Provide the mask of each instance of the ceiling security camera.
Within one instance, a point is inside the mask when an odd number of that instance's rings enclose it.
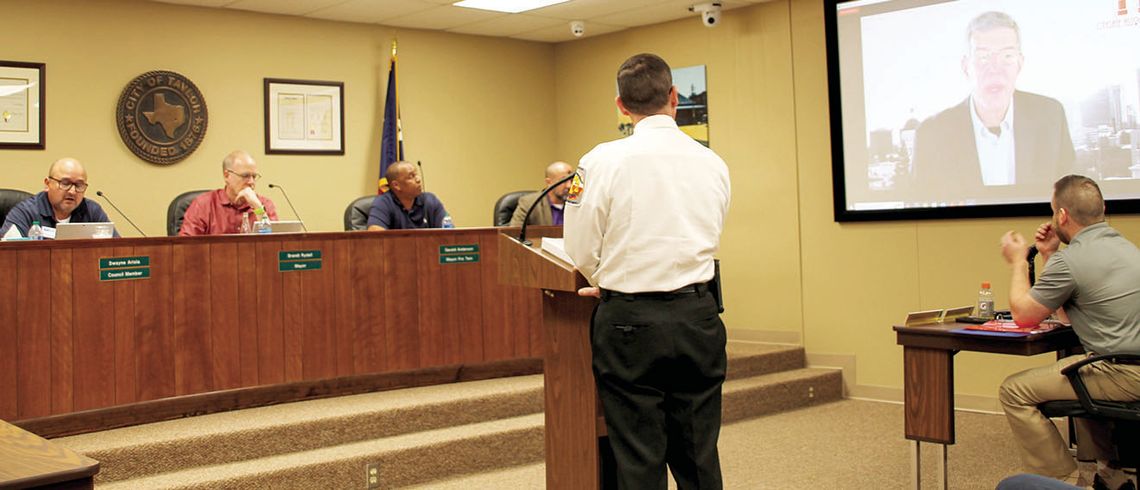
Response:
[[[688,9],[692,12],[695,12],[701,15],[702,24],[706,27],[711,28],[719,24],[721,15],[722,7],[721,2],[711,2],[693,5]]]
[[[576,37],[582,37],[585,32],[585,26],[583,21],[571,21],[569,24],[571,33]]]

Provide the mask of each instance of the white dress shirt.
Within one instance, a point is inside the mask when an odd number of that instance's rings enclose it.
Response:
[[[714,272],[713,258],[717,250],[730,199],[730,184],[727,166],[720,157],[679,130],[674,120],[666,115],[654,115],[639,121],[631,136],[599,145],[582,157],[577,170],[582,191],[567,201],[564,228],[565,248],[577,267],[596,287],[625,293],[668,291],[710,280]]]
[[[999,124],[999,134],[994,134],[981,120],[977,115],[971,96],[970,111],[982,178],[984,186],[993,186],[1012,185],[1016,184],[1015,146],[1013,128],[1014,107],[1012,99],[1005,116]]]

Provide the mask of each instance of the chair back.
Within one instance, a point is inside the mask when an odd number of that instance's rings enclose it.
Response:
[[[188,207],[195,198],[210,190],[196,190],[184,192],[173,199],[168,207],[167,216],[167,232],[168,236],[177,236],[179,232],[183,219],[185,213]]]
[[[519,199],[523,196],[533,192],[529,190],[524,190],[506,193],[495,202],[493,213],[493,220],[494,226],[506,226],[510,224],[513,215],[518,205]]]
[[[34,196],[33,194],[21,190],[13,189],[0,189],[0,225],[4,222],[9,211],[22,201]]]
[[[367,229],[367,223],[372,203],[377,196],[373,194],[360,197],[352,201],[345,210],[344,219],[344,231],[364,230]]]

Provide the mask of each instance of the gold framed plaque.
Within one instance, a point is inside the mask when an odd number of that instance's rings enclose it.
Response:
[[[344,123],[343,82],[278,79],[265,78],[264,82],[265,154],[289,154],[344,155]]]
[[[45,63],[36,63],[9,61],[0,61],[0,149],[45,149],[45,70]]]

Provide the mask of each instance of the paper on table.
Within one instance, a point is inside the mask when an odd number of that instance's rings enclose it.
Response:
[[[18,228],[13,224],[3,236],[2,239],[5,240],[22,239],[23,237]]]
[[[548,238],[544,237],[541,241],[541,248],[542,250],[551,254],[568,264],[573,265],[573,261],[565,251],[564,246],[564,239],[560,238]]]

